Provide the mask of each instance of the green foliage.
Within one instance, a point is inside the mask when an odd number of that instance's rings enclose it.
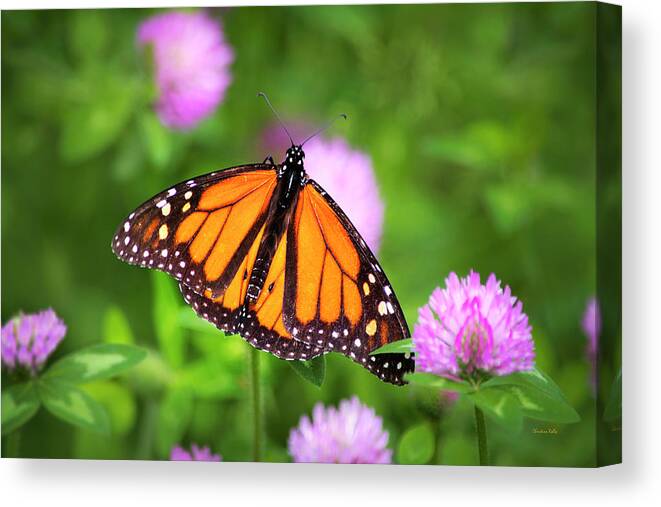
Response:
[[[147,354],[144,350],[130,345],[114,344],[100,344],[85,348],[68,355],[56,362],[38,377],[28,382],[13,385],[2,391],[2,430],[3,434],[16,430],[35,415],[41,404],[55,416],[71,424],[97,432],[106,433],[111,429],[108,416],[102,404],[84,390],[75,385],[111,378],[125,372],[142,361]],[[102,387],[88,387],[88,391],[105,394],[109,405],[113,405],[113,400],[126,393],[118,391],[118,386],[112,387],[106,383],[104,391]],[[108,391],[113,393],[117,396],[108,396]],[[131,397],[125,404],[133,402]],[[122,425],[117,423],[121,431]]]
[[[538,369],[526,372],[520,372],[504,376],[496,376],[478,385],[465,382],[457,382],[428,373],[414,373],[406,375],[406,380],[412,383],[442,391],[452,391],[464,394],[490,417],[505,427],[516,432],[521,429],[523,416],[533,419],[566,424],[580,422],[580,417],[567,401],[559,387],[545,374]]]
[[[400,464],[427,464],[433,456],[435,446],[433,429],[432,431],[430,424],[425,422],[410,428],[405,432],[398,443],[396,460]]]
[[[290,367],[304,379],[318,387],[322,387],[326,372],[326,359],[324,354],[308,361],[297,361],[289,362]]]
[[[474,391],[468,394],[469,398],[490,417],[498,423],[505,429],[516,432],[520,431],[522,424],[522,412],[521,405],[515,397],[505,389],[497,388],[490,389],[482,389]]]
[[[173,279],[125,265],[114,258],[108,246],[115,227],[131,209],[174,182],[239,163],[264,160],[263,131],[274,119],[254,93],[266,90],[284,118],[318,124],[343,111],[350,119],[334,126],[327,136],[341,136],[371,157],[385,210],[383,240],[377,254],[413,330],[419,308],[451,270],[463,275],[472,267],[484,276],[494,271],[522,301],[533,327],[538,365],[552,377],[568,402],[545,383],[515,377],[506,384],[483,383],[478,400],[489,420],[517,422],[516,406],[524,419],[575,420],[569,401],[582,418],[550,438],[508,428],[489,431],[489,447],[497,465],[589,466],[594,455],[594,404],[579,323],[586,299],[595,291],[594,10],[589,4],[416,5],[271,8],[235,8],[221,13],[227,39],[237,54],[231,69],[233,83],[218,110],[198,127],[182,134],[162,127],[153,111],[154,90],[148,67],[134,45],[137,25],[155,11],[135,9],[26,11],[3,12],[2,19],[2,317],[53,305],[70,328],[53,361],[90,346],[93,336],[110,345],[140,345],[147,357],[115,379],[52,388],[58,413],[78,422],[97,412],[85,399],[103,407],[111,437],[59,423],[35,405],[36,382],[19,388],[3,372],[2,435],[20,426],[23,456],[165,458],[172,442],[208,444],[227,459],[247,460],[250,436],[245,343],[239,336],[226,336],[185,306]],[[285,362],[261,353],[266,457],[283,459],[290,428],[319,401],[330,404],[356,394],[382,417],[397,451],[409,430],[429,423],[429,414],[411,389],[385,385],[350,361],[335,354],[327,355],[324,382],[307,382]],[[440,416],[439,463],[474,464],[473,403],[464,384],[415,375],[408,377],[425,391],[454,390],[462,396]],[[113,361],[73,363],[82,376]],[[321,363],[314,363],[303,372],[321,371]],[[387,346],[405,351],[408,341]]]
[[[132,391],[122,383],[107,381],[103,381],[93,382],[82,386],[83,390],[103,406],[108,415],[112,434],[120,436],[128,434],[133,427],[135,423],[137,415],[137,403]]]
[[[178,379],[178,385],[186,387],[199,398],[209,398],[232,399],[240,396],[241,387],[235,374],[232,370],[226,368],[223,362],[211,360],[207,358],[187,363],[186,368],[181,370]]]
[[[613,422],[622,418],[622,371],[620,370],[613,382],[603,415],[604,420],[608,422]]]
[[[14,385],[2,391],[1,405],[2,409],[2,413],[1,426],[3,435],[13,431],[25,423],[35,415],[40,406],[40,401],[33,381]]]
[[[71,88],[79,88],[80,94],[71,104],[71,110],[62,118],[60,144],[60,153],[63,160],[68,163],[80,163],[96,155],[114,143],[130,118],[135,104],[137,89],[130,83],[119,79],[112,69],[96,68],[89,70],[90,75],[82,75],[81,80],[70,84]]]
[[[41,380],[38,384],[39,397],[45,408],[55,416],[70,424],[101,433],[108,433],[110,429],[110,424],[108,416],[102,405],[80,388],[63,380],[51,378]]]
[[[546,375],[537,369],[529,372],[522,372],[503,377],[495,377],[481,385],[481,391],[496,389],[501,389],[516,398],[523,414],[528,417],[535,419],[560,423],[575,423],[580,420],[580,416],[568,403],[557,385]]]
[[[405,376],[405,380],[412,383],[440,390],[441,391],[451,391],[461,393],[473,392],[473,387],[465,382],[458,382],[429,373],[410,373]]]
[[[181,303],[181,298],[176,287],[176,283],[164,273],[153,271],[152,277],[154,292],[153,315],[154,326],[160,350],[168,363],[173,367],[180,367],[184,361],[184,336],[181,329],[177,324]]]
[[[161,457],[166,457],[173,446],[181,441],[188,427],[193,411],[193,394],[189,388],[171,388],[166,394],[161,402],[158,417],[157,447],[158,453]]]
[[[410,353],[413,349],[413,345],[412,340],[410,338],[389,343],[371,352],[371,354],[398,353]]]
[[[81,383],[110,378],[129,369],[141,361],[146,357],[146,351],[133,346],[118,344],[100,344],[83,349],[67,356],[52,365],[41,378],[58,380],[75,383]]]
[[[110,39],[109,27],[104,18],[103,14],[98,11],[92,10],[77,10],[72,13],[70,21],[70,29],[68,32],[68,45],[72,55],[76,61],[88,65],[94,65],[100,54],[104,54]]]
[[[155,115],[149,112],[145,112],[139,119],[141,132],[144,138],[144,143],[147,148],[149,157],[151,162],[156,168],[161,169],[165,167],[169,161],[172,155],[173,143],[175,139],[173,134],[167,128],[163,126]]]
[[[191,330],[209,333],[220,333],[209,321],[200,318],[196,315],[192,308],[188,306],[184,306],[179,310],[178,321],[178,325]]]
[[[104,316],[103,327],[103,338],[106,343],[117,343],[130,345],[134,344],[135,340],[127,319],[125,315],[120,308],[113,306],[106,311]]]

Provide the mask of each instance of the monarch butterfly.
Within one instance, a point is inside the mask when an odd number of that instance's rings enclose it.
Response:
[[[277,165],[269,156],[264,162],[233,167],[182,182],[148,200],[128,216],[117,229],[112,242],[112,250],[122,260],[131,264],[164,271],[177,279],[184,299],[198,315],[225,332],[239,334],[253,346],[286,360],[307,360],[331,351],[344,354],[386,382],[402,385],[404,373],[414,370],[414,362],[410,355],[397,353],[370,355],[371,351],[387,343],[410,337],[408,325],[386,275],[363,239],[342,210],[324,190],[305,173],[303,146],[307,140],[300,144],[292,143],[282,163]]]

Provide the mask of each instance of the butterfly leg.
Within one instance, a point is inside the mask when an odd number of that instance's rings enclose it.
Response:
[[[265,158],[263,163],[268,163],[273,166],[275,166],[276,165],[274,160],[272,156],[270,155]]]

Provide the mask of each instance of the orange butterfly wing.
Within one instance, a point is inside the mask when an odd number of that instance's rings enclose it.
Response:
[[[270,352],[280,358],[290,360],[308,360],[325,352],[322,348],[294,339],[284,326],[283,318],[286,250],[286,235],[282,238],[276,250],[260,296],[251,308],[246,308],[247,312],[242,322],[240,315],[247,291],[249,278],[256,259],[259,245],[264,231],[263,226],[240,267],[223,295],[214,298],[209,290],[200,295],[181,282],[179,288],[186,301],[200,317],[204,318],[225,332],[239,334],[256,348]]]
[[[209,290],[215,295],[223,294],[236,274],[263,227],[273,192],[277,182],[277,174],[273,165],[255,164],[228,169],[183,182],[145,202],[120,225],[113,239],[112,249],[119,258],[128,263],[165,271],[199,293]]]
[[[197,314],[229,333],[237,333],[256,347],[284,359],[309,359],[332,350],[343,353],[385,381],[402,385],[404,373],[414,369],[413,359],[402,354],[368,355],[371,351],[387,343],[409,337],[410,333],[398,302],[383,271],[362,238],[342,211],[317,183],[311,180],[301,189],[288,229],[277,245],[259,297],[248,307],[244,306],[250,278],[269,216],[272,195],[277,184],[276,166],[255,164],[224,170],[181,183],[147,201],[124,221],[113,238],[112,247],[117,256],[128,263],[165,271],[178,279],[181,293]]]
[[[370,352],[388,343],[411,337],[401,308],[382,269],[360,235],[340,208],[315,181],[310,179],[299,195],[298,203],[287,233],[287,251],[283,315],[285,327],[295,339],[323,349],[341,352],[386,381],[399,384],[403,382],[403,374],[414,369],[414,360],[402,354],[388,354],[369,356]]]

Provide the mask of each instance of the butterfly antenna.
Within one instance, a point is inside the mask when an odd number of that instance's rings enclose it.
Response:
[[[287,135],[293,147],[295,144],[291,136],[284,123],[277,112],[272,105],[266,94],[262,92],[258,92],[257,96],[264,98],[264,99],[271,110],[282,127]]]
[[[332,126],[338,119],[342,118],[345,120],[348,118],[346,114],[343,113],[341,114],[331,120],[324,126],[311,135],[302,142],[301,145],[302,146],[310,140],[323,132]]]

